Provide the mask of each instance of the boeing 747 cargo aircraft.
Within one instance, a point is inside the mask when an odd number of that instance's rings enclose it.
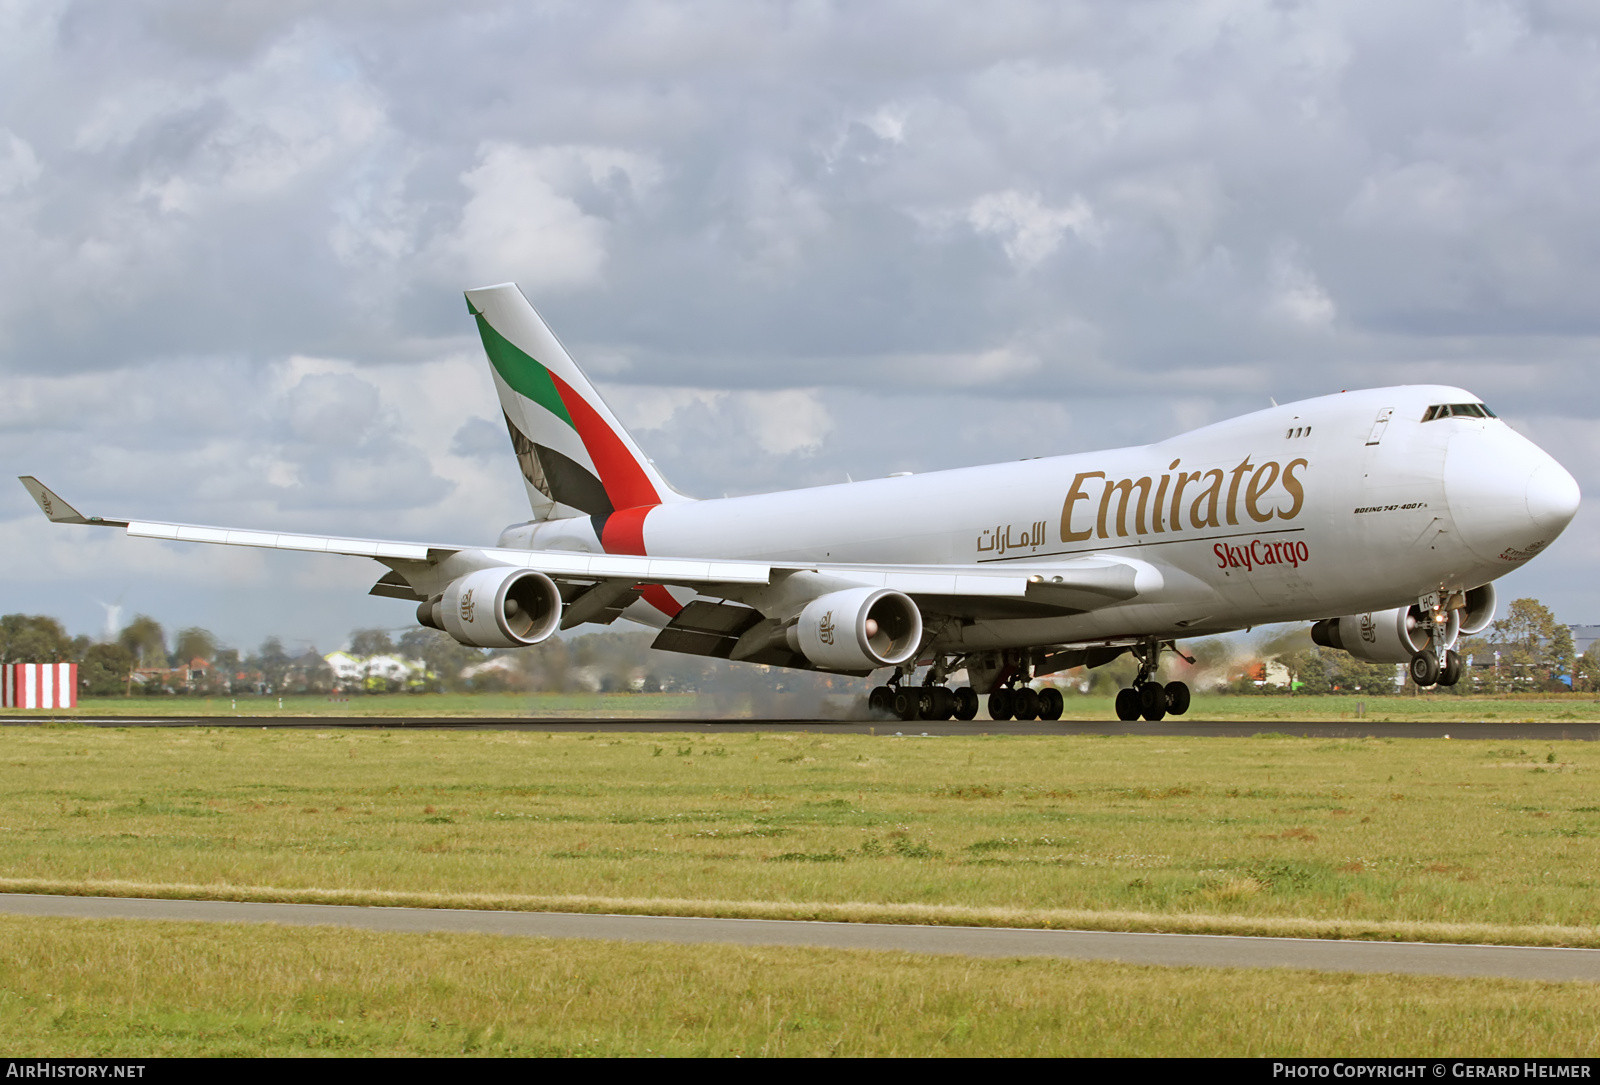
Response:
[[[1135,654],[1139,674],[1115,701],[1120,718],[1156,720],[1188,709],[1189,687],[1155,679],[1159,658],[1184,639],[1272,623],[1310,621],[1316,642],[1376,662],[1406,663],[1419,684],[1454,684],[1462,675],[1457,639],[1484,629],[1495,614],[1494,581],[1547,549],[1577,512],[1580,494],[1572,475],[1467,391],[1450,386],[1409,386],[1344,392],[1260,411],[1148,445],[720,500],[691,500],[668,485],[514,284],[467,290],[533,515],[506,528],[493,545],[353,539],[82,515],[30,476],[21,480],[53,522],[121,527],[134,537],[357,555],[388,567],[371,592],[415,603],[417,620],[467,645],[500,649],[534,645],[563,629],[624,619],[661,629],[653,644],[663,650],[858,676],[888,675],[868,696],[872,708],[908,719],[974,719],[984,694],[992,718],[1060,718],[1061,693],[1031,686],[1038,677]],[[950,689],[950,676],[964,670],[969,684]]]

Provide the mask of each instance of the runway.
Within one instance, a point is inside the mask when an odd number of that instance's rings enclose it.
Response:
[[[398,933],[457,932],[519,937],[578,938],[640,942],[829,948],[1000,958],[1043,957],[1163,966],[1304,969],[1324,971],[1600,982],[1600,950],[1172,934],[1125,933],[858,923],[577,914],[6,894],[0,894],[0,913],[33,916],[197,922],[273,923],[298,926],[328,925]]]
[[[1600,741],[1600,722],[1500,722],[1456,721],[1392,723],[1356,720],[1308,722],[1260,721],[1190,721],[1170,719],[1159,722],[1037,721],[840,721],[808,719],[732,720],[677,718],[650,719],[315,716],[218,716],[167,717],[63,716],[55,720],[105,728],[166,727],[394,730],[398,729],[650,733],[737,733],[791,731],[888,736],[983,736],[1138,735],[1156,737],[1247,737],[1264,733],[1320,738],[1358,738],[1363,737],[1518,740],[1531,741]],[[45,715],[0,717],[0,726],[26,726],[53,722]]]

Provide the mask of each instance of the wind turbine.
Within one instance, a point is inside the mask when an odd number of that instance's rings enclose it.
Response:
[[[114,603],[106,603],[97,599],[97,604],[104,608],[106,612],[103,640],[107,642],[115,641],[121,629],[120,617],[123,610],[122,604],[127,592],[127,588],[119,595]]]

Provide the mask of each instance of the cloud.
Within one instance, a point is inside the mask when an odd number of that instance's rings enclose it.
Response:
[[[599,282],[606,258],[607,217],[580,206],[582,196],[624,203],[637,199],[659,179],[659,169],[644,156],[623,150],[593,146],[527,147],[495,142],[481,148],[478,165],[461,175],[461,182],[471,193],[455,229],[435,240],[435,251],[455,278],[477,286],[512,280],[534,292]]]
[[[354,375],[347,374],[312,374],[301,377],[289,391],[286,415],[289,426],[296,437],[311,444],[329,446],[357,446],[367,439],[379,413],[379,391],[373,384]]]
[[[697,493],[743,492],[1144,441],[1261,405],[1348,387],[1432,379],[1474,388],[1505,414],[1599,426],[1600,150],[1583,118],[1600,98],[1600,23],[1580,5],[1256,3],[831,5],[692,2],[625,5],[198,3],[193,0],[131,0],[120,4],[0,3],[0,426],[0,454],[94,501],[168,518],[449,539],[487,538],[526,506],[459,290],[488,281],[518,280],[674,480]],[[265,562],[226,620],[336,622],[378,614],[298,596],[292,566]],[[138,572],[201,625],[212,588],[188,588],[176,564]],[[1600,611],[1600,592],[1562,565],[1566,606]],[[16,568],[42,563],[53,539],[16,529]],[[62,571],[19,592],[77,590]],[[37,516],[19,489],[0,516]],[[1518,575],[1558,566],[1555,552]]]
[[[761,457],[804,458],[816,453],[835,426],[833,417],[816,389],[787,389],[775,391],[728,391],[607,385],[606,398],[632,432],[663,437],[668,444],[682,448],[685,444],[719,458],[749,450]]]
[[[25,141],[9,130],[0,130],[0,196],[6,196],[32,185],[41,175],[41,167],[33,148]]]
[[[1043,364],[1037,354],[1022,344],[1009,344],[973,352],[935,353],[913,355],[886,360],[904,380],[916,382],[920,387],[953,388],[1003,388],[1010,383],[1038,372]]]
[[[1286,252],[1279,255],[1272,270],[1272,309],[1295,324],[1310,328],[1326,327],[1334,320],[1337,311],[1335,304],[1313,274],[1298,264],[1292,254]]]
[[[1020,270],[1029,270],[1054,252],[1068,232],[1084,240],[1092,240],[1095,234],[1095,218],[1087,203],[1080,197],[1075,197],[1067,206],[1055,208],[1044,205],[1038,195],[1008,190],[980,196],[967,211],[967,220],[977,232],[999,237],[1007,256]]]
[[[775,392],[748,392],[737,395],[734,400],[743,411],[760,447],[771,455],[780,456],[814,454],[833,427],[832,418],[814,389],[789,389]]]
[[[450,446],[451,454],[459,457],[479,459],[490,459],[504,456],[509,445],[508,436],[505,427],[480,417],[468,418],[455,433]]]

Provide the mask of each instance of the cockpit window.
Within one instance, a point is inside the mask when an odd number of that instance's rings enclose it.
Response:
[[[1449,404],[1429,406],[1421,421],[1427,422],[1450,417],[1481,418],[1497,418],[1496,414],[1483,403],[1467,404]]]

